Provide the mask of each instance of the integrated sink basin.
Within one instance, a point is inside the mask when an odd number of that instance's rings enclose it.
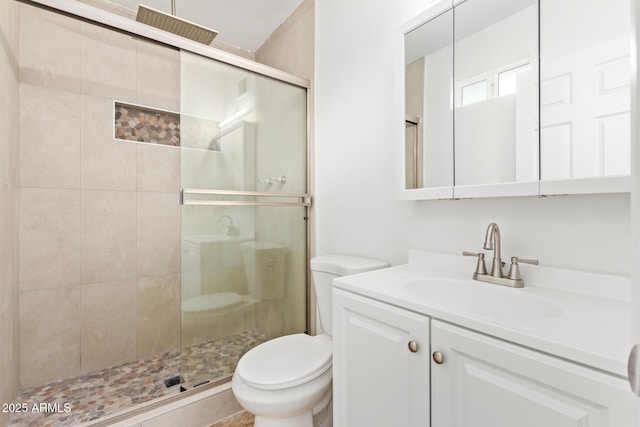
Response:
[[[444,277],[428,277],[408,280],[403,285],[406,291],[426,304],[445,310],[461,311],[474,316],[499,322],[504,320],[531,321],[550,319],[561,315],[563,311],[561,307],[550,301],[534,294],[532,290],[510,288],[474,281],[470,279],[455,279]]]

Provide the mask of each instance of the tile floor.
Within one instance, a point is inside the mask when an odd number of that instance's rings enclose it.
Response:
[[[254,423],[254,416],[246,411],[243,411],[238,413],[224,419],[210,426],[211,427],[253,427]]]
[[[12,427],[52,427],[73,426],[91,421],[153,399],[179,393],[180,386],[165,387],[164,380],[180,374],[184,380],[182,386],[190,388],[212,379],[220,379],[231,375],[240,357],[251,348],[265,341],[267,337],[254,329],[238,335],[221,338],[180,351],[168,352],[156,357],[131,362],[41,386],[22,390],[15,403],[27,409],[25,412],[14,413],[8,425]],[[252,419],[249,424],[223,424],[223,426],[253,426]]]

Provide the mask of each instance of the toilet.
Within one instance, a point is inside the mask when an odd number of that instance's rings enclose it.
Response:
[[[324,255],[312,259],[310,264],[317,298],[320,325],[325,333],[315,336],[300,333],[275,338],[253,348],[240,359],[232,379],[232,389],[237,400],[247,411],[255,415],[254,427],[314,427],[314,414],[322,413],[331,401],[332,366],[332,280],[336,277],[360,273],[386,267],[387,263],[367,258],[339,255]],[[332,426],[330,416],[328,420],[320,421],[322,427]]]

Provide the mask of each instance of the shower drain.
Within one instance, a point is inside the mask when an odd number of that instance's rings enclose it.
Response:
[[[181,376],[177,375],[164,380],[164,383],[167,388],[180,384],[184,381]]]

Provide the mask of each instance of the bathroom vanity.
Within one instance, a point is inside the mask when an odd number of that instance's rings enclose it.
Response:
[[[461,256],[411,251],[408,264],[334,280],[334,423],[335,427],[356,426],[452,427],[481,426],[501,427],[524,426],[536,427],[593,426],[629,427],[638,425],[636,402],[626,379],[626,358],[630,347],[629,278],[540,267],[523,267],[524,288],[516,289],[470,280],[475,262]]]

